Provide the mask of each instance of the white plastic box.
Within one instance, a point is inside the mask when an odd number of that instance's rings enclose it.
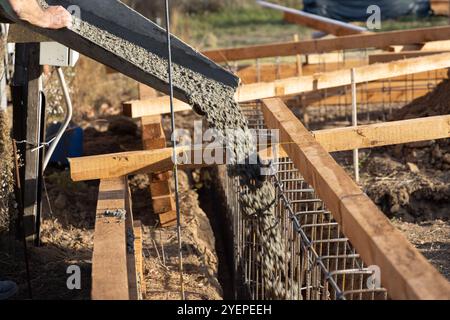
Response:
[[[56,42],[41,42],[40,47],[40,65],[46,65],[62,67],[73,67],[77,62],[79,58],[79,53],[63,45]]]

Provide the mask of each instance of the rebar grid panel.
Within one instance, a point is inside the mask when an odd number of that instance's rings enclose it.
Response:
[[[349,241],[343,234],[341,228],[314,191],[302,177],[289,158],[281,158],[272,164],[275,174],[269,178],[276,188],[277,202],[275,213],[278,222],[272,227],[280,228],[285,250],[284,270],[274,270],[274,279],[264,279],[260,257],[263,244],[259,241],[256,230],[260,227],[256,219],[245,219],[240,209],[239,196],[247,190],[240,185],[239,178],[227,177],[225,183],[228,210],[233,220],[236,297],[243,297],[258,300],[273,298],[265,292],[265,281],[279,279],[286,290],[286,299],[297,300],[372,300],[387,299],[387,292],[384,288],[371,289],[367,281],[374,278],[374,270],[365,266],[358,253],[354,250]],[[257,104],[242,107],[251,129],[260,130],[266,134],[263,115]]]
[[[441,69],[419,74],[413,74],[391,79],[384,79],[367,83],[358,84],[357,88],[358,102],[358,119],[361,124],[368,124],[380,121],[386,121],[393,111],[434,90],[439,83],[448,78],[447,70]],[[352,99],[350,86],[343,87],[319,90],[302,94],[289,101],[290,107],[299,107],[304,116],[305,124],[310,125],[316,129],[320,129],[328,120],[342,122],[351,125],[352,107],[351,103]],[[302,60],[308,64],[314,65],[316,69],[315,73],[330,72],[340,69],[349,69],[347,63],[353,60],[360,60],[368,63],[370,55],[379,52],[379,50],[369,49],[351,49],[347,50],[341,50],[331,53],[336,59],[330,58],[330,53],[325,53],[303,56]],[[261,63],[274,64],[273,76],[266,75],[266,81],[272,81],[282,78],[280,70],[282,63],[293,64],[295,56],[288,57],[275,57],[255,60],[254,64],[256,71],[254,82],[260,82]],[[284,73],[284,78],[298,76],[292,69]],[[238,69],[236,64],[234,69],[236,73]]]
[[[403,80],[393,79],[386,79],[357,85],[358,109],[359,121],[363,124],[368,124],[379,121],[386,121],[394,110],[401,108],[410,103],[414,100],[431,92],[446,78],[447,80],[446,71],[440,70],[435,70],[419,75],[408,75],[403,77]],[[308,124],[314,125],[316,129],[320,128],[320,124],[325,124],[327,120],[336,121],[342,121],[351,124],[352,107],[351,103],[352,99],[351,94],[351,90],[349,86],[340,88],[326,89],[304,94],[298,99],[299,103],[290,104],[290,105],[304,108],[303,112],[307,114]]]

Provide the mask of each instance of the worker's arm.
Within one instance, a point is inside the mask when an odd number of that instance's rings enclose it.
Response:
[[[72,17],[67,10],[60,6],[50,6],[44,10],[36,0],[8,0],[12,8],[17,15],[20,19],[28,22],[33,25],[43,28],[56,29],[64,28],[66,27],[70,28],[72,24]]]

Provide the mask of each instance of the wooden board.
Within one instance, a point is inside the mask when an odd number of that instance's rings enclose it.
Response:
[[[298,77],[298,64],[296,63],[282,63],[278,64],[274,63],[270,63],[260,64],[259,69],[256,65],[245,66],[238,70],[237,74],[241,80],[243,84],[248,84],[262,82],[271,82],[276,80],[294,77]],[[367,65],[366,59],[360,60],[347,60],[342,62],[338,62],[306,64],[302,65],[301,69],[302,71],[302,76],[311,75],[322,72],[328,72]]]
[[[142,117],[160,115],[170,113],[170,102],[168,96],[163,97],[143,100],[136,100],[123,103],[123,115],[133,118],[140,118]],[[189,111],[193,109],[187,104],[177,99],[174,99],[174,111],[177,112]]]
[[[314,138],[289,109],[280,99],[264,100],[263,111],[267,126],[272,129],[279,129],[282,143],[286,143],[285,148],[290,157],[304,178],[315,190],[318,195],[324,202],[342,228],[343,232],[348,238],[367,265],[378,265],[381,270],[381,283],[388,291],[389,296],[394,299],[450,299],[450,285],[447,281],[406,239],[390,222],[387,218],[336,162],[329,154]]]
[[[276,43],[236,48],[209,50],[202,53],[216,62],[226,62],[261,58],[283,56],[293,56],[299,54],[309,54],[330,52],[340,50],[353,49],[376,48],[382,49],[394,45],[403,45],[427,42],[432,41],[448,40],[450,37],[450,27],[446,26],[442,27],[437,27],[407,30],[398,31],[380,32],[372,34],[352,35],[329,39],[309,40],[294,42]]]
[[[268,98],[275,97],[297,95],[306,92],[339,87],[346,86],[351,84],[351,73],[349,69],[345,69],[332,72],[322,73],[306,76],[283,79],[271,82],[243,85],[237,90],[235,98],[237,102],[246,102]],[[364,66],[355,68],[355,80],[357,84],[420,73],[443,69],[450,67],[450,52],[441,54],[408,59],[387,63]],[[170,112],[168,96],[141,101],[135,101],[124,103],[124,115],[132,117],[138,117],[163,114]],[[190,106],[178,100],[175,100],[176,111],[183,111],[190,110]]]
[[[94,245],[92,263],[92,289],[91,296],[93,300],[130,300],[130,295],[128,279],[127,256],[126,233],[126,224],[125,219],[121,220],[115,217],[104,217],[105,210],[126,210],[126,200],[128,183],[125,177],[117,177],[119,178],[105,179],[100,182],[95,224]]]
[[[400,103],[405,104],[414,99],[421,97],[434,90],[436,86],[443,80],[448,78],[448,69],[443,69],[434,71],[411,75],[407,76],[361,84],[357,85],[357,100],[358,104],[377,104],[388,105],[396,103]],[[304,107],[313,106],[336,106],[349,105],[351,102],[351,89],[344,87],[340,87],[304,93],[299,100],[300,105]]]
[[[42,89],[41,67],[39,63],[39,59],[40,47],[39,43],[28,43],[26,44],[16,44],[16,50],[13,85],[11,87],[13,106],[13,126],[14,138],[18,141],[27,141],[27,144],[19,144],[19,149],[23,162],[20,171],[24,205],[23,227],[26,239],[30,244],[39,245],[39,239],[41,204],[41,198],[43,155],[43,148],[37,148],[45,139],[45,106],[41,104],[40,93]]]
[[[330,34],[340,36],[344,35],[359,34],[363,32],[367,32],[367,29],[349,24],[341,21],[309,13],[269,2],[263,1],[257,1],[258,4],[264,7],[280,11],[282,11],[284,15],[284,20],[291,23],[295,23],[301,25]]]
[[[382,53],[369,55],[369,64],[380,63],[384,63],[401,60],[411,58],[426,56],[448,52],[447,50],[442,50],[440,51],[406,51],[398,52]]]
[[[318,30],[337,36],[344,36],[349,35],[360,34],[369,31],[365,30],[361,30],[357,28],[353,28],[342,25],[336,25],[331,23],[325,22],[301,15],[293,13],[287,12],[283,16],[284,21],[295,24],[303,25],[313,29]]]
[[[312,133],[318,143],[322,144],[325,149],[330,152],[369,148],[428,140],[450,138],[450,116],[436,116],[425,118],[373,124],[355,127],[348,127],[315,131]],[[70,159],[71,178],[75,181],[92,180],[108,178],[134,173],[138,171],[147,172],[159,172],[169,170],[173,167],[171,156],[173,151],[168,148],[163,150],[130,152]],[[286,157],[286,143],[284,142],[280,145],[278,157]],[[267,149],[261,149],[260,154],[264,160],[272,156],[272,152],[267,153]],[[209,165],[202,163],[194,165],[180,166],[182,168],[201,168]],[[198,150],[185,147],[183,150],[192,155]],[[158,189],[160,186],[152,184],[152,188]]]
[[[37,33],[33,32],[22,26],[15,24],[11,24],[8,33],[7,43],[29,43],[52,42],[52,40],[48,38]]]
[[[127,178],[125,178],[126,187],[125,185],[126,192],[125,197],[126,219],[126,235],[127,257],[127,272],[128,276],[129,296],[129,300],[139,300],[140,294],[138,284],[138,267],[136,263],[134,241],[135,236],[134,233],[134,222],[132,210],[132,204],[131,191],[128,182]]]
[[[329,152],[379,147],[382,146],[440,139],[450,138],[450,115],[444,116],[436,116],[432,117],[408,120],[381,123],[370,125],[364,125],[356,127],[349,127],[316,131],[312,133],[316,140],[323,148]]]
[[[430,0],[431,9],[435,15],[444,16],[448,16],[449,14],[449,0]]]
[[[351,84],[351,72],[347,69],[331,72],[318,74],[310,76],[299,77],[279,80],[269,83],[260,83],[241,86],[237,91],[236,98],[237,102],[244,102],[273,97],[293,95],[299,94],[305,92],[344,86]],[[388,63],[363,66],[355,68],[355,79],[356,83],[362,83],[384,79],[393,78],[406,75],[447,68],[450,67],[450,53],[407,59]]]
[[[93,180],[125,176],[131,174],[157,172],[166,171],[173,167],[172,156],[172,148],[166,148],[159,150],[151,150],[130,152],[107,155],[94,156],[75,158],[69,159],[71,170],[71,177],[73,181]],[[179,148],[180,153],[188,148]]]
[[[144,264],[143,247],[142,224],[140,220],[135,220],[133,224],[134,235],[135,239],[134,241],[135,257],[137,271],[138,277],[138,283],[140,291],[142,297],[145,298],[146,290],[146,285],[144,275]]]

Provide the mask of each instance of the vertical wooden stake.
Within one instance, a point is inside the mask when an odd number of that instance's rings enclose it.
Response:
[[[24,211],[24,226],[26,238],[28,242],[32,242],[39,243],[39,223],[41,207],[42,163],[44,149],[38,148],[43,141],[45,111],[41,100],[42,82],[41,74],[42,70],[39,63],[40,47],[39,43],[16,44],[16,58],[12,92],[14,109],[13,125],[14,137],[17,141],[27,141],[20,146],[20,154],[24,156],[24,165],[21,169],[21,176],[23,189]]]
[[[301,55],[297,55],[296,57],[297,67],[297,76],[301,76],[303,75],[302,64],[302,60]],[[300,35],[296,34],[294,36],[294,41],[297,42],[299,41],[299,36]]]

